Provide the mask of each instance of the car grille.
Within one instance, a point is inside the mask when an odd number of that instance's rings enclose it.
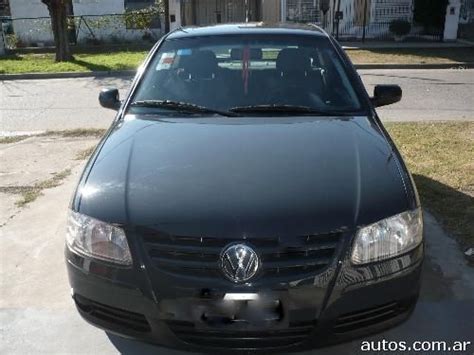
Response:
[[[396,302],[391,303],[355,312],[348,313],[338,317],[334,329],[335,333],[341,334],[357,330],[358,329],[371,326],[391,319],[408,310],[407,307]]]
[[[174,236],[158,233],[153,230],[140,231],[148,254],[154,266],[161,270],[184,276],[189,276],[205,278],[220,278],[224,276],[220,273],[219,261],[220,255],[225,246],[238,242],[252,246],[259,255],[262,263],[260,275],[266,278],[276,278],[284,276],[299,277],[305,274],[313,274],[321,271],[333,261],[340,241],[342,233],[333,233],[286,238],[273,237],[263,238],[252,238],[230,239],[207,237]]]
[[[225,331],[221,329],[196,329],[192,323],[176,321],[169,321],[168,325],[178,338],[189,344],[208,347],[232,349],[255,349],[287,347],[298,344],[307,340],[312,331],[315,329],[316,322],[290,323],[288,328],[276,330],[252,331],[245,331],[231,330]]]

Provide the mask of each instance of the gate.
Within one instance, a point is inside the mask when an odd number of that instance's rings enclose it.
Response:
[[[253,21],[260,21],[261,17],[261,5],[260,0],[186,0],[182,2],[181,14],[182,12],[182,23],[184,26],[195,25],[201,26],[222,23],[229,23]]]

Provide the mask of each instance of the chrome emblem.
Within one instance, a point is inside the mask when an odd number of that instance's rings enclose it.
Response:
[[[227,247],[221,254],[220,263],[221,268],[225,276],[230,280],[236,283],[245,282],[252,278],[257,272],[260,266],[259,257],[253,249],[247,245],[243,244],[234,244]]]

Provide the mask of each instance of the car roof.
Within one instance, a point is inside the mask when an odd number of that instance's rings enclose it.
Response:
[[[223,24],[214,25],[201,27],[197,26],[179,28],[170,33],[167,38],[169,39],[193,37],[229,35],[259,35],[263,34],[286,35],[308,35],[324,37],[328,36],[325,31],[316,25],[310,24],[288,23],[274,23],[258,22],[256,23],[245,23]]]

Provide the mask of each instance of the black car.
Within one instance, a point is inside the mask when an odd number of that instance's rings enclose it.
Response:
[[[399,153],[373,108],[401,100],[401,88],[391,85],[376,85],[373,98],[368,96],[361,81],[341,47],[319,27],[307,25],[269,25],[260,23],[179,29],[165,36],[152,50],[136,77],[126,99],[120,102],[117,89],[102,90],[99,100],[104,107],[118,109],[117,117],[86,166],[71,203],[68,221],[66,257],[73,298],[80,314],[90,323],[110,332],[167,346],[193,351],[251,350],[290,351],[316,347],[381,331],[408,318],[418,298],[423,250],[422,215],[415,185]]]

